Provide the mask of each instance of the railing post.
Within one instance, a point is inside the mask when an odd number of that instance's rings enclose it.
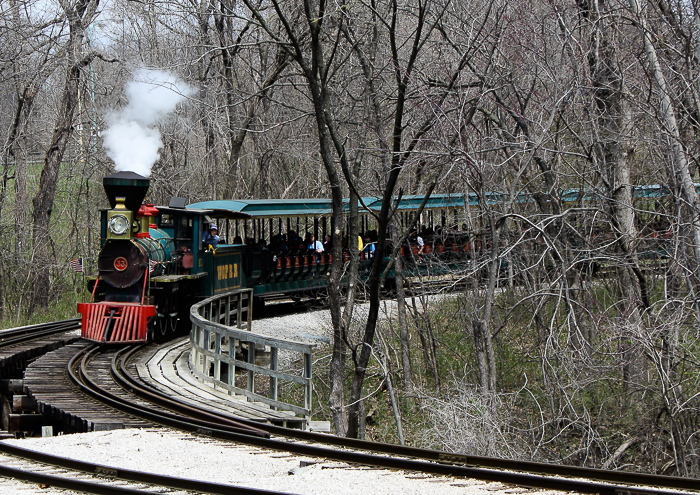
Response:
[[[232,387],[235,387],[235,379],[236,367],[234,363],[235,357],[236,348],[238,340],[233,337],[229,337],[229,352],[228,354],[231,359],[230,359],[228,367],[228,373],[227,382],[230,387],[228,391],[229,396],[234,394]]]
[[[256,346],[254,342],[248,342],[248,351],[247,362],[252,365],[255,365],[255,348]],[[252,393],[255,393],[254,384],[254,371],[248,369],[247,382],[247,390]]]
[[[253,326],[253,294],[251,291],[248,295],[248,310],[246,313],[247,318],[248,316],[248,320],[246,323],[246,330],[250,330]]]
[[[215,351],[216,357],[214,361],[214,381],[215,379],[214,386],[218,382],[220,382],[221,372],[221,358],[220,360],[221,352],[221,342],[222,338],[221,334],[217,333],[215,335]]]
[[[203,375],[206,367],[206,356],[200,351],[205,348],[205,342],[207,331],[200,327],[199,338],[200,358],[198,362],[200,367],[200,371],[201,371]]]
[[[304,408],[310,413],[312,405],[312,357],[311,353],[304,352],[304,377],[307,381],[304,388]]]
[[[237,307],[236,324],[236,328],[240,329],[242,325],[242,320],[241,322],[242,317],[243,305],[243,298],[241,294],[237,299]]]
[[[278,348],[271,345],[270,350],[270,368],[273,372],[278,370]],[[276,377],[270,375],[270,398],[276,402],[278,398],[278,381]],[[274,410],[278,408],[273,407]]]
[[[207,376],[209,376],[209,367],[211,362],[211,358],[205,354],[204,359],[202,372]],[[208,330],[204,332],[204,336],[203,349],[210,350],[210,344],[211,332]]]

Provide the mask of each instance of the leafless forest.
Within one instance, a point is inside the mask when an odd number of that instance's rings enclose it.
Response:
[[[368,400],[384,401],[392,412],[384,419],[400,439],[465,452],[691,476],[700,476],[700,369],[698,359],[700,320],[700,202],[696,186],[700,119],[700,2],[696,0],[374,0],[347,3],[319,0],[0,0],[0,65],[2,140],[0,195],[0,316],[10,325],[59,301],[82,283],[69,270],[67,261],[78,256],[94,262],[99,234],[97,209],[105,206],[100,178],[114,170],[102,142],[113,113],[127,104],[124,88],[144,68],[169,72],[193,88],[171,116],[158,124],[162,147],[151,172],[151,201],[161,205],[176,195],[187,199],[331,197],[336,227],[357,234],[357,210],[342,216],[342,199],[369,196],[388,199],[398,194],[502,192],[505,201],[481,201],[459,221],[487,247],[448,306],[427,312],[419,296],[400,306],[396,324],[378,324],[382,280],[378,269],[368,281],[340,292],[342,264],[332,266],[329,294],[334,335],[327,363],[325,404],[338,434],[365,436]],[[390,200],[375,216],[379,251],[394,230]],[[661,185],[669,191],[663,198],[633,199],[633,185]],[[352,318],[359,290],[370,302],[369,318]],[[572,189],[591,192],[588,201],[562,202],[563,193]]]

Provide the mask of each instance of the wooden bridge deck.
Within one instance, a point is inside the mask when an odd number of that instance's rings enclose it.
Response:
[[[67,372],[68,361],[81,349],[90,343],[79,341],[65,346],[41,356],[26,368],[23,383],[30,406],[23,410],[29,412],[29,408],[45,418],[43,424],[52,424],[64,433],[95,431],[115,429],[153,427],[152,423],[120,412],[101,404],[81,391],[71,381]],[[229,395],[227,391],[218,389],[204,383],[193,374],[188,363],[190,344],[187,337],[164,346],[152,346],[151,350],[140,354],[139,358],[129,365],[129,372],[152,387],[193,406],[227,414],[234,417],[264,423],[268,423],[295,428],[307,428],[304,418],[296,416],[291,412],[274,410],[265,404],[249,401],[243,395]],[[314,423],[311,428],[327,432],[327,426]],[[22,419],[29,419],[24,415],[13,415]]]
[[[298,428],[303,427],[306,419],[296,416],[291,412],[274,410],[262,403],[247,401],[246,397],[241,395],[229,395],[226,390],[216,389],[198,379],[192,372],[188,363],[188,358],[190,347],[189,338],[183,338],[165,347],[158,348],[143,362],[136,365],[140,379],[155,388],[171,395],[176,395],[182,400],[197,407],[201,407],[232,415],[239,418]]]
[[[70,359],[80,350],[91,343],[82,341],[58,349],[39,358],[27,367],[24,377],[24,386],[28,394],[35,402],[35,408],[37,412],[52,420],[59,428],[67,433],[76,432],[98,431],[125,428],[150,427],[152,423],[122,413],[102,404],[79,390],[69,378],[67,370]]]

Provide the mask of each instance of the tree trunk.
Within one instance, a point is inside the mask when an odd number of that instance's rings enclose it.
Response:
[[[485,340],[484,335],[488,331],[484,321],[480,319],[476,319],[472,321],[472,329],[474,341],[477,364],[479,375],[479,380],[482,394],[486,394],[490,388],[489,371],[484,344]]]
[[[395,276],[399,332],[399,336],[401,345],[401,359],[403,374],[404,390],[408,393],[412,392],[413,388],[413,379],[411,358],[410,335],[408,330],[408,326],[406,312],[405,293],[403,273],[403,260],[400,253],[396,260],[395,267]]]
[[[52,243],[50,233],[50,222],[61,163],[70,137],[73,130],[74,113],[78,103],[82,69],[90,63],[94,55],[82,56],[81,51],[85,30],[93,18],[100,0],[81,0],[72,6],[64,4],[63,7],[68,20],[70,32],[67,52],[70,54],[71,63],[67,70],[57,118],[52,138],[46,154],[37,193],[33,200],[33,234],[32,238],[37,260],[36,275],[30,305],[30,312],[37,307],[44,307],[48,305],[50,292],[50,276],[52,264]]]
[[[690,213],[689,223],[692,233],[695,262],[692,271],[694,275],[693,285],[697,294],[700,277],[700,199],[696,190],[690,170],[689,162],[681,144],[680,135],[675,112],[668,89],[665,76],[660,63],[650,34],[646,26],[646,19],[643,15],[637,0],[629,0],[632,11],[639,19],[639,25],[642,31],[644,43],[644,50],[654,79],[658,87],[661,111],[660,116],[668,134],[671,148],[671,156],[676,180],[679,184],[685,201],[689,205]]]
[[[3,213],[11,176],[14,176],[15,194],[15,216],[14,247],[8,254],[13,258],[9,265],[13,266],[18,262],[21,249],[21,242],[24,238],[26,214],[26,165],[24,161],[24,156],[19,156],[17,145],[27,120],[25,116],[29,114],[36,92],[32,85],[28,84],[17,97],[14,115],[3,150],[2,162],[2,179],[0,185],[0,220]],[[4,268],[8,263],[0,262],[0,319],[4,319],[7,315],[7,303],[5,289],[9,281]],[[11,168],[14,164],[14,174]]]

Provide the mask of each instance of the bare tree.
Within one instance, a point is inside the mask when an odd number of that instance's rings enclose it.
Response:
[[[45,157],[38,191],[33,200],[33,243],[37,251],[40,262],[31,300],[30,312],[36,306],[46,306],[49,301],[49,294],[52,252],[51,245],[51,237],[49,228],[61,163],[73,129],[74,116],[78,103],[78,93],[83,69],[95,58],[96,52],[83,53],[85,30],[96,17],[99,0],[77,0],[73,2],[67,0],[60,2],[69,32],[64,54],[68,62],[60,104],[52,138]]]

